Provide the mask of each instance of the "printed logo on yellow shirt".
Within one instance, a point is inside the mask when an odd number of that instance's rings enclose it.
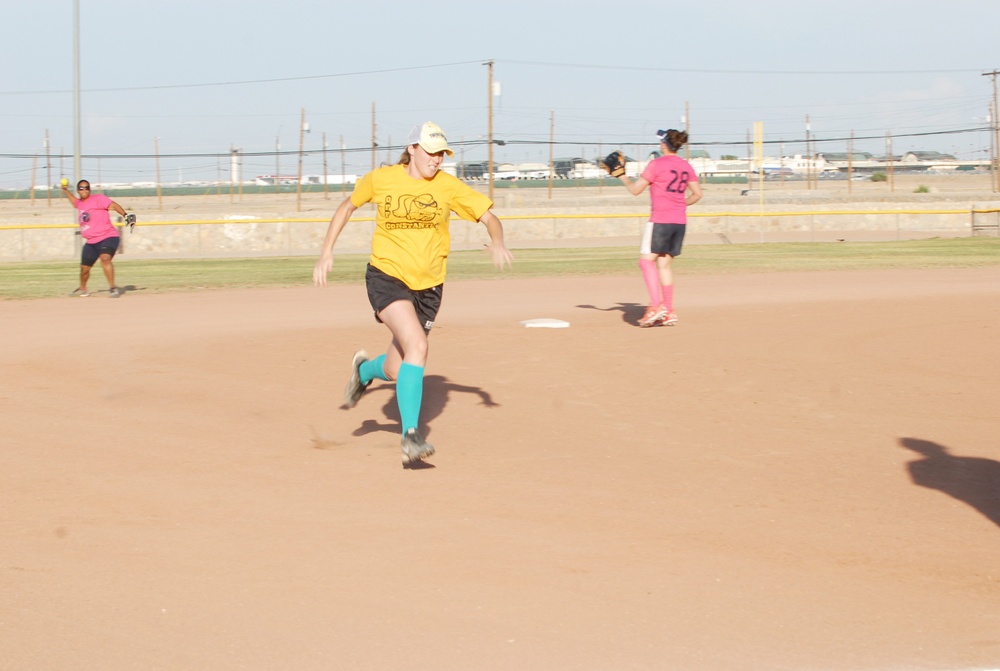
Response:
[[[437,202],[433,196],[427,193],[419,195],[404,195],[397,199],[397,207],[391,211],[391,216],[397,219],[396,221],[386,221],[385,227],[389,230],[424,228],[432,228],[436,226],[435,220],[442,214]],[[387,198],[386,212],[388,212],[390,198]]]

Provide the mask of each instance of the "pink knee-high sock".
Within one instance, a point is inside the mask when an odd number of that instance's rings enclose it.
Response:
[[[663,304],[669,312],[673,310],[673,303],[674,285],[663,285],[662,288]]]
[[[654,261],[647,259],[640,259],[639,263],[650,298],[649,305],[654,306],[660,305],[663,299],[658,271]]]

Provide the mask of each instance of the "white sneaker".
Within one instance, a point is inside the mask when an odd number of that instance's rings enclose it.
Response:
[[[362,363],[369,360],[367,352],[363,350],[359,350],[354,355],[352,362],[352,374],[345,388],[344,397],[346,408],[353,408],[360,399],[371,382],[364,384],[361,381],[359,368]]]

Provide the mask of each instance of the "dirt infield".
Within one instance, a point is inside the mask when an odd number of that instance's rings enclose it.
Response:
[[[376,383],[352,411],[338,408],[351,355],[358,346],[380,352],[388,334],[372,320],[361,285],[311,288],[1,302],[3,445],[0,464],[0,669],[312,669],[797,671],[1000,668],[1000,421],[995,398],[1000,371],[1000,269],[680,277],[677,328],[635,329],[644,291],[639,276],[450,283],[432,340],[422,424],[438,451],[424,470],[401,469],[393,387]],[[521,319],[565,318],[570,329],[525,329]]]

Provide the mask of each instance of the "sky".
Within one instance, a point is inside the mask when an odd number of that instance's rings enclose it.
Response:
[[[886,153],[890,135],[892,154],[931,149],[966,159],[990,158],[989,116],[995,90],[991,71],[1000,70],[1000,1],[956,0],[946,3],[917,0],[707,0],[697,3],[600,0],[472,2],[252,0],[80,0],[80,142],[83,178],[105,182],[229,180],[229,150],[241,150],[244,176],[297,173],[302,111],[310,132],[302,134],[304,174],[347,173],[361,175],[372,167],[373,133],[376,163],[395,161],[411,127],[431,119],[443,127],[460,161],[485,161],[492,130],[495,162],[538,162],[578,156],[594,159],[620,147],[632,157],[656,149],[655,130],[688,127],[691,144],[717,158],[726,153],[743,156],[759,122],[768,156],[804,154],[807,132],[817,151]],[[64,175],[74,179],[74,0],[4,0],[0,37],[0,188],[25,188]]]

